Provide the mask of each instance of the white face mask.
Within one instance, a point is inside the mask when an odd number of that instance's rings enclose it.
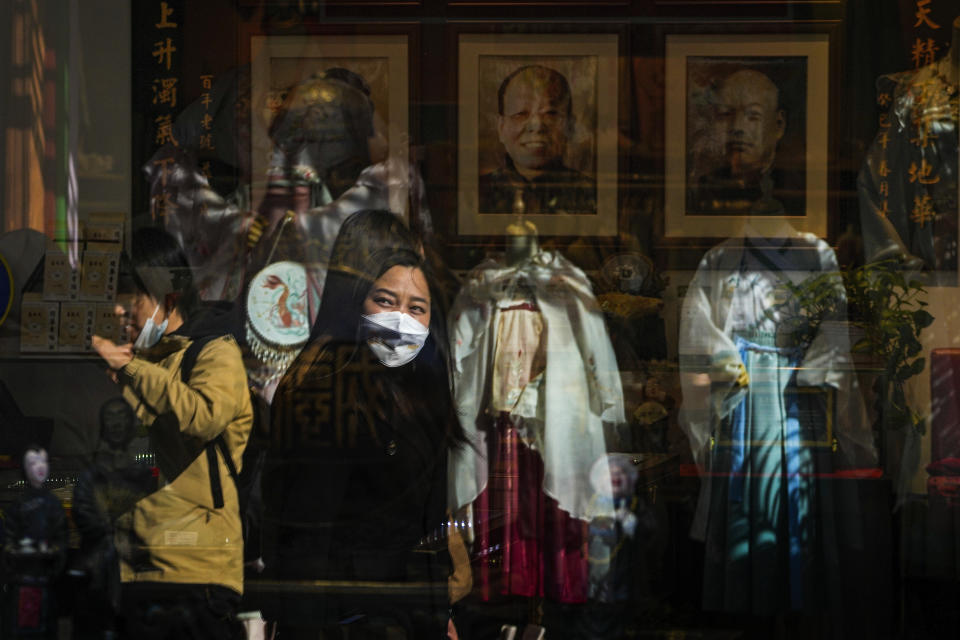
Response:
[[[165,332],[168,325],[168,319],[165,318],[161,324],[157,325],[154,321],[155,316],[159,309],[159,303],[152,315],[146,322],[143,328],[140,332],[134,344],[134,349],[139,350],[147,349],[157,344]]]
[[[399,367],[412,361],[421,350],[429,334],[429,329],[408,315],[401,312],[393,311],[361,316],[360,337],[365,340],[374,354],[381,363],[389,367]]]

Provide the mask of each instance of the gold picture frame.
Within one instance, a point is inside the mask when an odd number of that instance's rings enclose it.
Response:
[[[391,209],[406,216],[408,197],[406,166],[409,142],[409,95],[408,36],[404,34],[359,34],[361,35],[255,36],[251,37],[251,138],[252,196],[254,204],[261,201],[266,189],[266,178],[272,146],[268,132],[272,118],[285,90],[294,84],[332,67],[344,68],[361,75],[370,87],[370,98],[374,106],[375,128],[386,137],[388,157],[402,161],[389,164],[391,171],[403,171],[405,175],[389,176]]]
[[[544,213],[522,212],[524,218],[535,224],[540,234],[546,236],[612,236],[617,234],[618,132],[618,34],[599,33],[595,34],[461,34],[459,40],[458,93],[458,235],[503,236],[509,224],[517,219],[518,211],[481,211],[480,177],[492,174],[508,156],[498,137],[498,92],[505,78],[525,65],[545,66],[558,72],[568,80],[571,95],[572,127],[566,141],[563,165],[595,185],[595,210],[580,212]]]
[[[828,386],[823,387],[797,386],[784,392],[785,396],[793,394],[799,398],[803,396],[812,396],[815,401],[819,400],[819,406],[822,410],[824,423],[822,431],[822,439],[814,437],[797,438],[794,442],[787,438],[772,440],[760,440],[756,439],[734,440],[728,437],[720,437],[715,441],[715,446],[730,447],[744,445],[750,447],[777,447],[793,445],[806,448],[826,448],[833,449],[837,444],[835,434],[836,410],[836,389]],[[801,423],[807,422],[800,419]]]
[[[747,222],[761,233],[775,233],[787,223],[798,231],[810,232],[822,238],[827,235],[828,170],[829,34],[810,33],[767,35],[707,35],[673,34],[666,36],[665,67],[665,197],[664,236],[668,238],[704,238],[731,237]],[[775,88],[778,118],[783,119],[772,165],[768,165],[754,190],[742,189],[730,166],[732,144],[759,148],[764,142],[733,141],[731,108],[723,103],[723,84],[737,72],[755,85],[762,83]]]

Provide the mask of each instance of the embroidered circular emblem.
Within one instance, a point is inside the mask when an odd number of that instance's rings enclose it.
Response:
[[[637,294],[641,292],[653,270],[652,262],[646,257],[637,253],[621,253],[611,256],[605,260],[601,268],[601,276],[604,282],[610,289],[625,293]]]
[[[310,330],[307,303],[307,274],[303,265],[292,261],[281,261],[269,265],[255,275],[250,283],[246,301],[246,336],[247,342],[254,355],[275,372],[270,378],[280,376],[308,339]]]

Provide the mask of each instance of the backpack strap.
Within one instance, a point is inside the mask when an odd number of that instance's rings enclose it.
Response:
[[[218,335],[207,335],[209,336],[198,337],[191,341],[184,354],[180,367],[181,381],[187,383],[201,351],[206,344],[221,336]]]
[[[231,476],[236,486],[238,479],[238,474],[222,433],[206,444],[205,448],[208,464],[209,477],[214,508],[219,509],[225,506],[219,472],[219,466],[215,449],[219,447]],[[219,335],[210,335],[194,339],[185,351],[180,367],[181,381],[187,383],[200,353],[205,345],[213,340],[220,337]]]
[[[239,483],[239,475],[227,445],[221,432],[208,446],[209,449],[215,444],[220,450],[231,477],[236,485]]]
[[[207,443],[205,449],[207,457],[212,496],[215,509],[223,508],[225,503],[223,497],[222,486],[220,481],[218,461],[215,449],[219,448],[235,486],[239,486],[239,476],[227,445],[221,432],[214,440]]]
[[[222,488],[219,475],[219,468],[217,460],[216,450],[212,445],[212,443],[208,443],[205,448],[208,464],[209,477],[214,509],[222,509],[225,505]]]

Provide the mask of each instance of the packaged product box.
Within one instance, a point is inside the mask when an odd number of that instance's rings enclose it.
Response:
[[[129,341],[126,334],[124,318],[117,314],[117,307],[116,303],[110,302],[102,302],[96,304],[93,333],[95,335],[109,339],[117,344],[123,344]]]
[[[40,293],[24,293],[21,303],[21,324],[20,347],[22,352],[56,352],[58,347],[59,311],[59,302],[45,301]]]
[[[74,301],[78,299],[78,274],[71,266],[67,255],[48,250],[44,257],[43,282],[42,292],[44,301]]]
[[[84,302],[72,302],[70,303],[61,303],[60,314],[60,322],[58,338],[58,351],[62,353],[66,352],[81,353],[92,351],[92,339],[96,304]]]
[[[118,252],[123,240],[123,226],[122,222],[96,221],[98,222],[87,222],[84,226],[84,238],[87,243],[115,243],[118,247]]]
[[[116,294],[120,257],[120,243],[88,243],[83,255],[81,265],[79,291],[79,299],[87,301],[111,301],[115,299]]]

